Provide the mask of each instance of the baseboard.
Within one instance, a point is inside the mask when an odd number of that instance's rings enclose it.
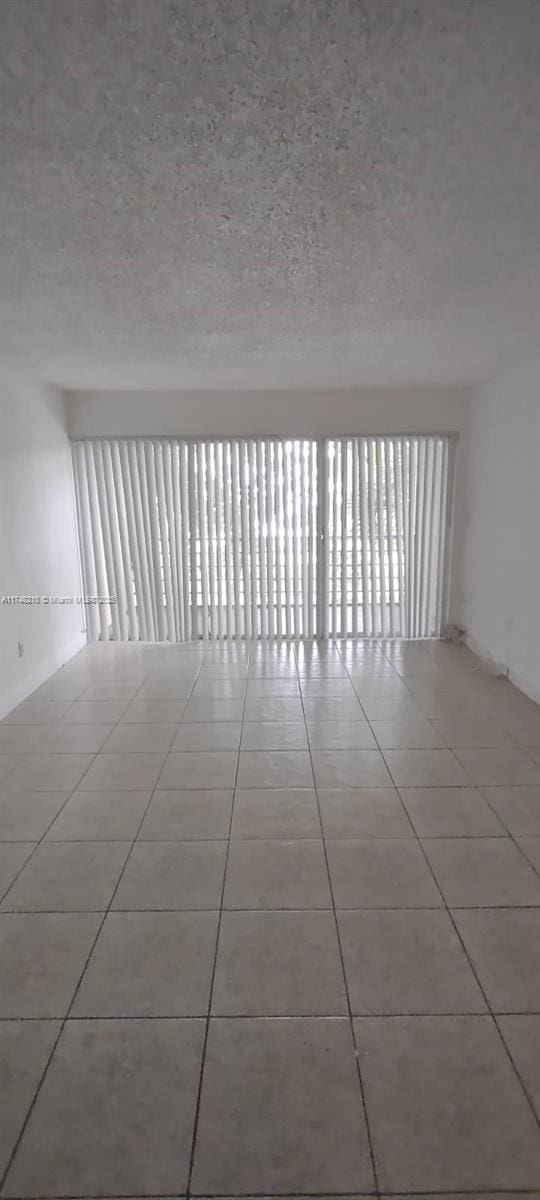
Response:
[[[540,705],[540,691],[532,683],[506,664],[495,659],[486,648],[471,635],[467,634],[464,641],[468,647],[493,674],[505,677],[519,690],[536,703]]]
[[[5,717],[62,666],[67,662],[87,644],[86,634],[82,633],[47,659],[18,685],[10,690],[0,701],[0,720]]]

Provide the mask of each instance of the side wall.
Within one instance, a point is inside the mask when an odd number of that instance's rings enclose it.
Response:
[[[36,385],[13,375],[1,373],[0,378],[0,596],[45,595],[78,596],[81,589],[70,449],[65,426],[65,405],[63,397],[54,389]],[[0,717],[9,712],[86,642],[83,608],[76,605],[12,605],[0,604]],[[18,642],[25,648],[21,658],[18,652]]]
[[[467,630],[471,646],[510,674],[516,685],[540,702],[540,357],[477,389],[471,398],[465,438],[466,456],[466,477],[461,619]]]

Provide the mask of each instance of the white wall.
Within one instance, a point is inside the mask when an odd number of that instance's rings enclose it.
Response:
[[[7,373],[0,373],[0,595],[79,595],[81,591],[70,451],[65,425],[65,404],[62,396],[52,388],[40,387]],[[85,643],[83,610],[77,605],[48,606],[42,605],[0,605],[0,716],[5,715]],[[17,645],[20,640],[24,646],[23,658],[19,658]]]
[[[442,387],[407,389],[368,389],[327,391],[153,392],[80,392],[67,394],[68,433],[72,436],[125,436],[129,435],[180,436],[325,436],[440,432],[459,432],[463,427],[467,389]]]
[[[461,614],[472,647],[509,671],[511,679],[531,697],[540,701],[540,357],[479,388],[472,394],[466,430],[466,483]]]

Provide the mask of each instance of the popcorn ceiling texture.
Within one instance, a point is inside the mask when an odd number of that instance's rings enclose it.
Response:
[[[4,0],[0,12],[1,120],[0,259],[0,358],[70,388],[298,388],[473,383],[537,348],[540,303],[540,4],[534,0],[116,0]]]

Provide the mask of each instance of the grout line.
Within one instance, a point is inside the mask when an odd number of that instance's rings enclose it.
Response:
[[[115,895],[124,873],[136,839],[132,843],[112,894],[106,910],[101,913],[102,918],[92,941],[91,945],[65,1016],[60,1018],[60,1027],[43,1070],[38,1081],[36,1089],[3,1174],[0,1180],[0,1193],[5,1184],[39,1095],[63,1032],[70,1017],[71,1011],[95,948],[109,912]],[[141,825],[151,802],[151,795],[141,819]]]
[[[212,1007],[219,943],[224,905],[224,898],[227,878],[236,791],[240,759],[240,748],[237,752],[236,767],[225,857],[214,953],[202,1050],[200,1070],[193,1123],[193,1131],[186,1183],[186,1196],[189,1200],[194,1167],[201,1106],[203,1081],[212,1012]],[[247,687],[244,693],[241,726],[240,745],[242,738],[247,698]],[[247,663],[249,669],[250,650],[247,657]]]
[[[157,784],[150,791],[150,795],[142,815],[133,839],[127,839],[131,844],[107,906],[102,913],[102,917],[91,945],[65,1016],[60,1021],[60,1027],[51,1049],[43,1070],[38,1080],[34,1094],[10,1154],[5,1168],[0,1178],[0,1194],[3,1189],[23,1138],[60,1040],[69,1018],[95,948],[124,874],[139,833],[151,803]],[[94,755],[83,777],[93,764],[97,755]],[[80,786],[81,780],[73,790]],[[67,799],[59,812],[65,807]],[[49,830],[45,830],[44,838]]]
[[[96,751],[81,778],[70,792],[57,811],[42,835],[34,844],[31,852],[25,862],[7,888],[0,896],[0,905],[5,899],[23,871],[37,850],[45,840],[49,831],[66,806],[69,801],[80,786],[83,780],[92,766],[100,751]],[[53,790],[51,793],[45,792],[41,794],[57,794]],[[36,789],[28,789],[29,793]],[[33,841],[33,839],[28,839],[28,841]],[[21,791],[21,794],[26,794]]]
[[[231,752],[237,753],[235,785],[233,791],[233,802],[231,806],[231,815],[230,815],[228,839],[141,839],[141,841],[223,841],[227,840],[227,853],[226,853],[224,872],[223,873],[222,889],[221,889],[221,901],[219,907],[218,927],[216,932],[216,943],[215,943],[214,960],[213,961],[210,996],[209,996],[208,1010],[206,1015],[205,1037],[204,1035],[203,1052],[202,1052],[195,1120],[194,1120],[193,1139],[192,1139],[191,1159],[190,1159],[189,1178],[188,1179],[188,1197],[193,1194],[190,1192],[190,1184],[195,1160],[196,1140],[197,1140],[202,1090],[210,1022],[213,1015],[226,1019],[270,1020],[300,1020],[310,1016],[328,1020],[347,1019],[343,1014],[296,1014],[294,1017],[289,1014],[283,1014],[283,1016],[276,1016],[275,1014],[269,1014],[268,1016],[258,1014],[255,1016],[253,1014],[250,1015],[231,1014],[229,1017],[227,1014],[212,1014],[212,998],[213,998],[214,983],[218,956],[220,931],[223,912],[227,911],[310,911],[305,909],[247,910],[246,909],[229,909],[224,906],[224,894],[225,894],[226,878],[230,846],[237,840],[239,841],[258,841],[261,839],[255,839],[250,837],[249,839],[232,839],[232,823],[233,823],[234,803],[235,803],[237,789],[236,782],[238,777],[239,759],[240,750]],[[77,1020],[125,1020],[145,1019],[145,1020],[198,1020],[204,1019],[204,1014],[196,1016],[180,1017],[177,1015],[173,1017],[143,1017],[140,1018],[130,1017],[80,1017],[80,1018],[74,1018],[70,1016],[76,997],[84,980],[85,975],[97,942],[107,916],[111,910],[112,904],[133,851],[133,848],[139,839],[139,833],[154,795],[159,788],[159,782],[170,750],[168,752],[158,752],[166,754],[154,788],[150,790],[150,796],[135,835],[133,839],[69,839],[69,841],[90,842],[107,842],[123,841],[127,843],[131,841],[130,848],[116,884],[112,896],[106,910],[94,910],[99,911],[99,915],[103,916],[86,960],[66,1015],[63,1018],[46,1017],[46,1018],[6,1018],[11,1021],[32,1021],[33,1020],[61,1020],[61,1026],[36,1089],[34,1096],[8,1163],[2,1181],[4,1184],[24,1134],[28,1121],[38,1098],[38,1096],[46,1076],[47,1072],[53,1059],[58,1043],[67,1022],[77,1019]],[[454,927],[457,936],[465,954],[478,985],[486,1003],[487,1011],[485,1013],[460,1013],[455,1015],[491,1017],[500,1037],[510,1063],[513,1066],[514,1072],[522,1086],[523,1091],[536,1118],[534,1107],[506,1044],[496,1017],[510,1016],[510,1015],[536,1015],[536,1014],[523,1013],[521,1011],[517,1013],[498,1013],[490,1005],[469,955],[452,917],[452,913],[444,898],[444,896],[422,846],[422,841],[415,830],[405,805],[400,794],[400,789],[395,786],[389,767],[388,769],[394,786],[411,825],[412,835],[418,842],[425,858],[429,869],[436,883],[437,888],[442,898],[444,909],[447,911]],[[337,918],[338,911],[357,911],[357,910],[336,910],[327,855],[326,853],[326,841],[332,840],[332,839],[326,839],[320,810],[317,783],[313,782],[319,815],[319,822],[321,830],[322,845],[324,850],[330,887],[331,890],[332,909],[336,926],[342,971],[349,1010],[349,1020],[353,1037],[353,1044],[356,1050],[356,1041],[354,1037],[353,1015],[352,1014],[348,991],[348,988]],[[35,851],[47,836],[54,824],[69,801],[77,790],[84,789],[83,783],[87,773],[100,753],[103,753],[103,745],[94,754],[81,779],[66,798],[56,814],[37,843],[34,846],[29,856],[13,880],[3,894],[4,899],[28,863]],[[356,1051],[356,1059],[370,1151],[372,1157],[372,1167],[373,1167],[375,1182],[377,1188],[376,1162],[373,1153],[367,1108],[357,1052]],[[126,723],[123,719],[130,705],[138,696],[150,674],[160,668],[154,664],[141,681],[137,692],[126,702],[125,708],[115,723],[111,723],[112,727],[108,736],[111,736],[115,728]],[[509,909],[518,911],[523,911],[524,909],[534,909],[537,908],[535,905],[504,905],[504,906],[487,905],[485,906],[474,906],[474,910],[481,909],[481,910],[495,909],[502,911]],[[304,698],[301,686],[304,675],[301,676],[298,668],[296,639],[288,642],[293,649],[293,653],[296,654],[296,673],[300,683],[300,700],[302,705],[304,724],[307,726],[307,721],[305,716]],[[368,1014],[375,1017],[379,1016],[382,1019],[398,1018],[399,1016],[413,1016],[421,1019],[426,1016],[433,1016],[454,1015],[437,1013],[436,1014]],[[390,1189],[384,1189],[384,1194],[389,1196],[398,1195],[446,1195],[446,1191],[432,1191],[428,1193],[414,1192],[414,1193],[404,1192],[401,1188],[399,1192],[392,1192]],[[241,734],[243,734],[248,693],[249,673],[243,678],[244,683],[243,713],[241,722]],[[354,694],[357,695],[347,664],[343,659],[335,639],[330,639],[331,648],[335,648],[344,665],[345,673],[354,691]],[[205,665],[209,649],[207,647],[199,660],[190,695],[200,677],[201,668]],[[127,911],[158,913],[163,911],[217,911],[215,908],[209,910],[178,910],[149,909],[149,910],[114,910],[118,912]],[[529,860],[525,852],[516,842],[515,839],[508,829],[507,835],[517,847],[520,853],[529,864]],[[181,719],[180,722],[164,722],[168,724],[174,724],[177,730],[184,721],[185,711],[189,700],[189,697],[185,701]],[[515,1194],[532,1195],[535,1194],[535,1189],[514,1189]],[[485,1189],[474,1189],[469,1192],[466,1191],[459,1194],[466,1194],[471,1196],[479,1196],[485,1192]],[[474,782],[470,784],[471,788],[474,788],[475,791],[479,791],[488,805],[494,811],[488,799],[477,785]],[[373,720],[368,718],[359,700],[360,712],[363,713],[373,733]],[[307,730],[308,750],[313,771],[312,749],[309,741],[309,730]],[[227,790],[228,791],[232,789],[173,789],[174,790],[200,791],[208,791],[208,790]],[[32,753],[43,753],[36,747],[35,751],[24,752],[23,758],[31,756]],[[163,697],[156,697],[155,700],[158,702],[167,702],[171,698]],[[332,681],[333,676],[322,676],[322,683]],[[422,717],[418,714],[418,719],[424,719],[432,723],[433,719],[428,717],[425,713]],[[380,1192],[374,1193],[372,1191],[356,1193],[357,1195],[374,1195]],[[263,704],[265,699],[272,700],[278,698],[273,696],[264,697],[263,695],[260,699]],[[304,1191],[301,1194],[303,1196],[320,1196],[320,1193],[305,1193]],[[213,702],[214,697],[201,697],[201,701]],[[506,830],[507,828],[502,818],[495,812],[497,818]],[[325,1192],[325,1196],[342,1196],[343,1193],[329,1193]],[[250,657],[252,653],[252,646],[248,649],[247,661],[249,665]],[[69,703],[67,712],[71,709],[71,706],[79,701],[79,698]],[[453,747],[448,747],[456,758],[457,761],[460,761]],[[413,696],[415,702],[421,708],[421,699]],[[390,701],[399,697],[381,697],[382,700],[388,699]],[[501,1195],[506,1195],[507,1189],[499,1189]],[[284,839],[262,839],[262,840],[291,840],[289,837]],[[453,906],[455,911],[461,911],[461,906]],[[528,752],[523,747],[517,747],[527,755]],[[539,873],[533,863],[530,864],[538,875]],[[466,786],[466,785],[445,785],[449,787]],[[146,792],[150,789],[127,789],[127,790],[142,790]],[[272,790],[281,790],[281,789],[262,789],[267,790],[270,795]],[[436,841],[438,839],[423,839],[425,841]],[[531,785],[509,785],[509,786],[522,786],[529,787]],[[415,908],[410,911],[426,911]],[[80,1200],[90,1200],[89,1197],[80,1198]],[[83,691],[92,685],[89,683],[84,688]],[[282,718],[283,721],[290,723],[287,718]],[[355,839],[333,839],[333,840],[353,840]],[[293,839],[305,842],[306,839]],[[234,1193],[226,1193],[229,1196],[234,1196]],[[436,747],[429,747],[425,749],[437,749]],[[434,909],[435,911],[441,911],[440,907]],[[336,705],[339,704],[339,698],[336,699]],[[288,1196],[294,1195],[294,1193],[287,1193]],[[394,663],[390,663],[395,671]],[[149,698],[149,702],[152,702],[154,698]],[[150,1197],[153,1193],[145,1193]],[[257,1193],[249,1193],[254,1197]],[[380,645],[376,639],[375,645]],[[53,725],[62,723],[62,722],[55,722]],[[2,784],[3,787],[6,782],[4,779]],[[467,907],[469,910],[471,906],[463,906],[463,908]],[[391,839],[396,841],[405,839]],[[72,1200],[79,1200],[73,1196]],[[343,676],[336,677],[342,680]],[[218,1197],[219,1193],[212,1194]],[[27,841],[28,839],[21,839],[21,841]],[[306,676],[306,682],[310,676]],[[96,795],[99,795],[99,791],[96,791]],[[501,837],[505,835],[501,834],[497,836]],[[47,839],[53,842],[55,839]],[[373,840],[373,839],[361,839],[361,840]],[[319,840],[319,839],[308,839],[308,840]],[[62,841],[67,841],[67,839],[61,839]],[[318,911],[329,911],[329,910],[318,910]],[[379,753],[382,753],[379,746]],[[257,675],[252,678],[257,679]],[[361,1014],[357,1015],[361,1019]],[[173,753],[182,753],[181,751]],[[46,910],[37,910],[41,912]],[[47,911],[56,911],[56,910],[47,910]],[[497,1194],[497,1188],[494,1193]],[[293,698],[287,696],[285,698]],[[184,698],[180,698],[183,702]],[[224,702],[228,701],[224,698]],[[425,785],[426,789],[429,785]],[[402,910],[402,905],[399,910]],[[392,660],[387,659],[388,662]],[[274,750],[272,753],[276,753]],[[84,910],[86,913],[88,910]],[[493,1192],[493,1188],[490,1191]],[[484,712],[482,715],[485,716]]]
[[[383,912],[398,911],[421,912],[433,911],[440,912],[444,905],[382,905],[377,906],[363,905],[355,907],[347,906],[336,906],[336,912]],[[98,909],[2,909],[0,916],[7,915],[25,916],[30,915],[100,915],[107,912],[106,908]],[[224,912],[315,912],[332,912],[332,905],[318,906],[311,904],[307,906],[283,906],[275,905],[271,908],[242,907],[231,905],[223,905]],[[512,911],[517,912],[538,911],[540,905],[460,905],[452,904],[450,911],[457,912],[493,912]],[[216,907],[186,908],[180,907],[135,908],[131,906],[127,908],[114,908],[114,913],[182,913],[213,912],[219,911]],[[287,841],[298,841],[303,843],[308,840],[314,841],[319,845],[323,839],[267,839],[272,842]],[[373,841],[379,839],[342,839],[349,842],[359,840]],[[395,839],[411,843],[414,839]],[[228,840],[224,838],[218,841],[224,843]],[[144,844],[138,838],[137,845]],[[235,842],[231,838],[231,846]],[[333,839],[324,839],[328,842]],[[380,839],[388,841],[393,839]],[[124,841],[130,842],[131,838]]]
[[[438,880],[426,853],[421,839],[415,834],[418,845],[443,902],[444,907],[451,922],[462,949],[482,995],[487,1008],[487,1012],[491,1018],[496,1029],[505,1052],[523,1092],[536,1123],[540,1126],[540,1118],[526,1088],[520,1073],[505,1041],[499,1026],[495,1018],[495,1014],[470,954],[453,915],[453,911],[448,904]],[[501,905],[501,909],[509,907]]]
[[[523,856],[528,864],[532,867],[533,871],[540,877],[540,868],[528,855],[526,851],[516,840],[509,831],[509,836],[516,846],[518,850]],[[525,837],[537,837],[540,841],[540,836],[532,834],[533,835],[519,835]]]
[[[201,1022],[205,1020],[207,1013],[206,1009],[198,1013],[125,1014],[109,1013],[80,1014],[65,1017],[48,1015],[34,1016],[10,1016],[0,1018],[0,1026],[8,1024],[55,1023],[62,1021],[66,1023],[86,1021],[161,1021],[194,1021]],[[540,1017],[540,1008],[529,1010],[493,1010],[493,1014],[483,1010],[456,1010],[380,1012],[374,1011],[353,1013],[354,1020],[379,1020],[384,1021],[415,1018],[419,1020],[448,1017],[463,1017],[489,1020],[492,1015],[496,1019],[510,1017]],[[262,1012],[258,1013],[218,1012],[211,1013],[211,1020],[223,1020],[299,1022],[307,1019],[320,1021],[343,1022],[349,1019],[347,1013],[314,1012],[308,1010],[295,1013],[276,1012],[272,1013]],[[277,910],[264,910],[272,912]]]
[[[192,1193],[192,1200],[232,1200],[356,1200],[360,1197],[375,1197],[377,1193],[368,1190],[344,1193],[325,1190],[324,1193],[318,1192],[264,1192],[220,1193],[216,1192]],[[494,1188],[478,1190],[462,1189],[459,1193],[434,1189],[429,1192],[385,1189],[384,1196],[400,1198],[407,1196],[413,1198],[419,1196],[428,1198],[434,1196],[457,1200],[460,1196],[483,1197],[494,1195],[506,1198],[510,1196],[538,1196],[538,1189],[530,1189],[514,1187],[511,1193],[502,1189]],[[181,1196],[163,1198],[163,1192],[156,1193],[148,1191],[141,1191],[136,1196],[108,1193],[108,1200],[174,1200],[186,1200]],[[102,1200],[101,1196],[82,1194],[63,1195],[42,1194],[41,1200]]]
[[[38,848],[45,840],[49,831],[63,811],[67,804],[74,794],[74,793],[80,789],[84,791],[83,782],[98,756],[101,752],[101,748],[100,748],[92,754],[91,760],[80,779],[68,795],[45,830],[41,838],[36,841],[28,858],[18,872],[7,888],[0,896],[0,904],[2,904],[7,895]],[[111,724],[111,728],[109,733],[107,736],[111,735],[121,722],[126,709],[125,707],[122,713],[116,722],[111,723],[107,722],[107,724]],[[50,723],[52,727],[64,723],[67,715],[75,703],[79,700],[75,700],[69,704],[63,719],[63,721],[54,722]],[[151,799],[153,795],[153,791],[157,790],[157,781],[153,789],[101,789],[101,791],[106,790],[118,790],[135,791],[139,790],[146,791],[151,790]],[[104,841],[112,840],[119,841],[130,841],[130,838],[124,839],[97,839],[95,840]],[[146,674],[138,690],[140,690],[151,671],[146,673]],[[51,789],[51,794],[54,794],[59,791],[61,792],[65,789]],[[198,676],[198,671],[192,686],[192,691]],[[36,791],[36,789],[25,789],[25,791],[30,792]],[[99,795],[100,789],[96,790],[96,795]],[[20,839],[23,840],[33,841],[35,839]],[[90,841],[95,839],[81,839]],[[86,690],[86,686],[92,686],[87,684],[83,690]],[[2,788],[3,786],[5,781],[2,781]],[[29,757],[26,755],[22,757]],[[127,707],[131,701],[129,701]],[[51,841],[56,839],[50,839]]]
[[[358,1197],[377,1196],[373,1190],[357,1191],[353,1193],[332,1192],[325,1189],[324,1193],[304,1191],[300,1192],[256,1192],[252,1191],[239,1193],[232,1192],[222,1193],[205,1191],[205,1193],[192,1193],[192,1200],[229,1200],[354,1200]],[[426,1197],[439,1196],[451,1200],[462,1196],[483,1197],[494,1195],[506,1198],[510,1196],[538,1196],[538,1189],[514,1187],[511,1193],[499,1188],[490,1188],[488,1193],[486,1188],[480,1190],[462,1189],[459,1193],[433,1189],[429,1192],[404,1190],[398,1192],[387,1187],[384,1191],[384,1197]],[[181,1196],[163,1198],[163,1192],[156,1193],[148,1191],[133,1195],[108,1193],[108,1200],[141,1200],[141,1196],[147,1200],[186,1200]],[[101,1195],[75,1194],[63,1195],[42,1194],[42,1200],[102,1200]]]
[[[485,793],[491,785],[484,785],[484,792],[479,787],[480,793],[491,811],[500,822],[506,831],[506,835],[514,845],[518,852],[532,869],[536,875],[540,878],[540,870],[529,857],[526,852],[517,840],[516,836],[511,831],[504,818],[499,815],[493,806],[490,799]],[[540,835],[530,834],[519,835],[526,838],[528,836],[533,837]],[[532,785],[520,785],[527,788]],[[511,787],[519,785],[507,785]]]
[[[98,917],[107,912],[106,908],[2,908],[0,917]],[[354,908],[349,906],[345,908],[336,906],[336,912],[442,912],[443,905],[387,905],[375,907],[364,905]],[[451,912],[539,912],[539,905],[454,905],[451,906]],[[311,905],[303,908],[297,905],[288,908],[275,905],[271,908],[248,908],[237,905],[223,905],[223,912],[332,912],[331,905],[325,908]],[[131,912],[137,917],[137,913],[192,912],[218,912],[218,908],[134,908],[113,908],[113,912]],[[318,844],[323,839],[316,838]]]
[[[358,1049],[355,1035],[353,1015],[346,972],[333,886],[330,870],[316,778],[314,768],[308,729],[305,714],[304,703],[302,697],[302,705],[310,758],[323,850],[330,893],[339,955],[347,1006],[350,1033],[354,1050],[360,1094],[366,1130],[366,1134],[376,1195],[380,1197],[377,1166],[367,1107],[365,1091],[360,1065]]]

